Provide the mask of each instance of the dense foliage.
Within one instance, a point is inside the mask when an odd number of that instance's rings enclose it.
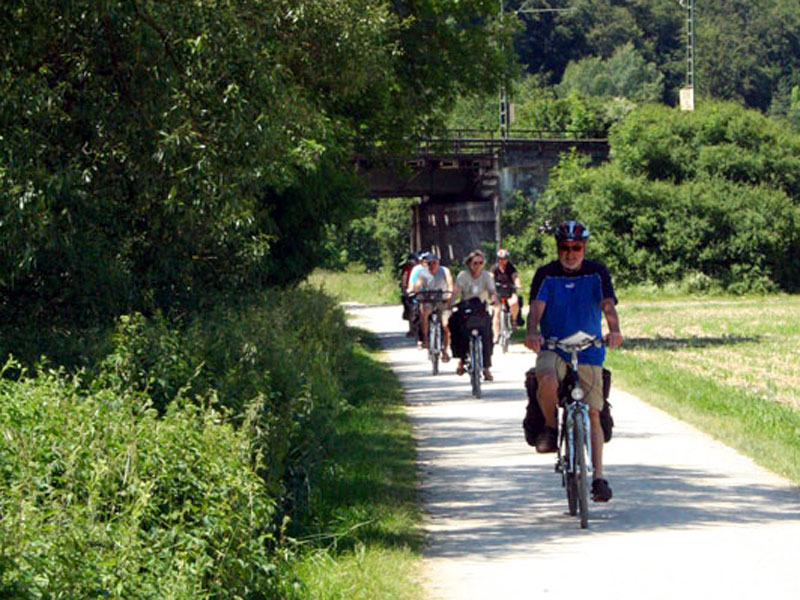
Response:
[[[199,315],[180,328],[162,318],[124,317],[119,324],[111,354],[93,371],[73,376],[44,370],[36,379],[19,373],[19,367],[9,362],[0,383],[0,596],[19,598],[61,597],[166,598],[290,598],[293,583],[286,573],[285,519],[305,510],[314,475],[325,454],[335,417],[348,405],[347,387],[354,339],[345,325],[343,310],[317,291],[302,289]]]
[[[729,104],[705,103],[697,112],[685,113],[663,106],[652,105],[636,110],[611,130],[612,161],[600,168],[584,168],[577,159],[567,159],[557,171],[544,198],[535,206],[533,219],[521,233],[522,240],[537,235],[532,225],[571,216],[586,221],[593,231],[589,254],[606,262],[622,282],[664,282],[691,279],[699,289],[715,285],[733,291],[798,290],[800,278],[800,138],[759,113]]]
[[[323,259],[326,226],[341,224],[359,212],[359,192],[349,163],[354,152],[393,147],[436,126],[438,110],[461,91],[492,88],[505,62],[495,10],[482,0],[437,0],[385,3],[374,0],[239,0],[223,3],[135,0],[15,1],[0,7],[0,136],[0,321],[4,326],[26,322],[42,329],[106,323],[120,313],[192,310],[217,302],[219,296],[300,280]]]
[[[583,69],[587,69],[586,61],[608,61],[623,48],[631,47],[644,64],[653,66],[663,77],[660,100],[673,104],[677,101],[677,90],[685,83],[686,65],[686,9],[675,0],[545,0],[534,3],[537,8],[570,8],[566,11],[520,14],[524,28],[515,39],[515,48],[520,61],[529,72],[542,75],[549,84],[560,84],[570,63],[583,63]],[[790,109],[791,93],[800,83],[800,7],[797,0],[695,0],[696,19],[696,89],[701,96],[735,101],[783,116]],[[504,4],[509,12],[523,4],[523,0],[509,0]],[[609,71],[628,67],[605,64]]]
[[[332,226],[329,230],[327,243],[329,250],[328,258],[324,266],[330,269],[340,270],[354,263],[361,265],[372,272],[384,268],[395,271],[405,262],[409,247],[409,233],[411,229],[411,206],[417,199],[396,198],[390,199],[373,200],[365,203],[363,214],[349,222],[346,227]]]

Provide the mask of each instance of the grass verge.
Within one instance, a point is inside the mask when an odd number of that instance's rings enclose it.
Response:
[[[357,348],[347,386],[350,408],[339,417],[331,453],[313,493],[310,511],[301,523],[300,549],[296,572],[305,589],[303,597],[315,600],[378,600],[382,599],[413,600],[420,598],[420,587],[417,578],[421,558],[422,536],[419,528],[421,513],[417,497],[416,458],[410,427],[403,410],[403,393],[398,381],[386,365],[376,359],[377,342],[372,334],[358,330],[362,342]]]
[[[800,485],[800,413],[791,407],[765,398],[740,387],[720,383],[707,375],[692,373],[665,363],[657,358],[640,357],[630,352],[616,351],[608,353],[606,364],[614,372],[614,385],[634,393],[640,398],[693,425],[715,438],[738,450],[766,468],[785,477]]]
[[[343,272],[317,269],[308,277],[308,283],[315,287],[320,288],[340,301],[354,302],[370,305],[400,303],[399,279],[395,279],[387,269],[376,273],[367,273],[363,268],[356,265]]]

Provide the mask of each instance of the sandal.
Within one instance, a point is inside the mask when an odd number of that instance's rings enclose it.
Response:
[[[483,371],[483,376],[486,381],[492,381],[494,380],[493,376],[491,372],[487,367]]]
[[[457,367],[456,372],[458,375],[462,375],[465,373],[465,369],[463,363],[463,361],[459,361],[459,365]]]
[[[446,363],[450,361],[450,356],[447,352],[443,350],[441,353],[441,361],[444,363]]]

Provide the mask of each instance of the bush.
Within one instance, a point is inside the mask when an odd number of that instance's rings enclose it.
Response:
[[[40,377],[16,376],[23,368],[9,363],[0,378],[0,597],[235,598],[291,597],[294,584],[282,574],[287,560],[280,542],[294,515],[305,512],[314,475],[325,454],[337,414],[345,408],[343,388],[352,356],[353,340],[337,302],[308,286],[242,299],[238,305],[223,305],[183,322],[137,314],[120,318],[110,353],[94,370],[71,377],[41,369]]]
[[[786,137],[764,118],[731,105],[712,105],[690,116],[660,106],[643,108],[613,130],[611,162],[599,168],[587,168],[574,158],[566,158],[553,175],[547,192],[536,206],[534,222],[578,217],[592,229],[589,255],[605,262],[620,282],[630,284],[650,282],[660,285],[670,282],[710,289],[717,286],[734,293],[799,289],[800,274],[800,205],[793,190],[800,170],[793,174],[791,149],[800,144],[800,139]]]
[[[276,503],[256,471],[263,457],[254,454],[247,427],[235,428],[216,409],[175,401],[161,419],[139,394],[121,395],[108,390],[82,393],[80,379],[48,372],[35,379],[0,380],[0,539],[0,596],[19,598],[162,598],[194,600],[198,598],[267,598],[283,593],[281,556],[274,552],[279,532],[274,527]]]
[[[259,470],[273,496],[281,498],[282,509],[290,511],[303,502],[309,474],[319,459],[331,418],[342,406],[341,378],[346,368],[352,346],[343,311],[329,297],[307,286],[243,299],[239,305],[224,305],[197,315],[190,323],[171,324],[160,314],[148,320],[141,315],[123,316],[113,337],[114,347],[93,376],[92,389],[110,389],[119,394],[136,392],[162,415],[178,396],[200,404],[210,401],[237,423],[241,423],[249,411],[255,411],[253,436],[265,459]]]

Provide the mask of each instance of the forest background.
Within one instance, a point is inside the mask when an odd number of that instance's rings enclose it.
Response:
[[[570,12],[515,15],[519,3],[481,0],[238,0],[211,2],[13,0],[0,7],[0,351],[4,357],[0,397],[0,597],[259,598],[303,596],[306,583],[292,567],[293,538],[322,539],[338,515],[320,514],[312,501],[328,471],[339,419],[358,410],[364,394],[357,384],[360,342],[334,300],[303,282],[315,267],[344,268],[349,264],[391,275],[407,253],[407,201],[367,201],[351,167],[351,156],[401,152],[449,128],[496,129],[498,87],[509,86],[520,129],[568,130],[611,139],[611,161],[595,169],[567,156],[540,202],[512,204],[503,216],[504,237],[520,263],[534,265],[552,252],[538,229],[546,220],[578,215],[593,226],[593,254],[610,264],[621,283],[682,283],[699,290],[790,291],[798,289],[800,152],[800,7],[796,0],[697,2],[697,112],[683,115],[674,106],[685,68],[685,10],[674,0],[635,1],[555,0],[537,3]]]

